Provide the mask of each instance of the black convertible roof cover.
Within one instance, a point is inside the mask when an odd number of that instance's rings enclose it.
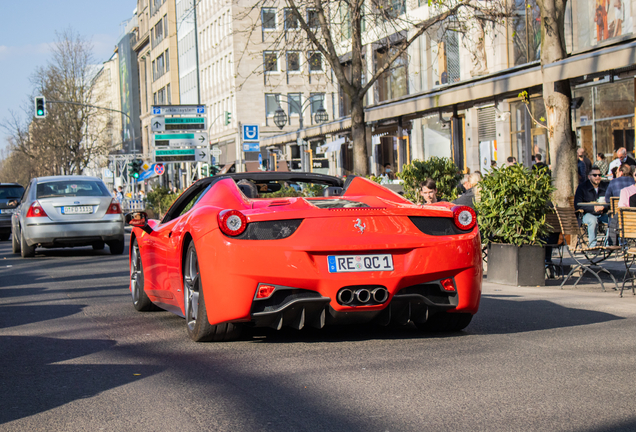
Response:
[[[271,182],[276,181],[299,182],[322,184],[337,187],[343,187],[344,183],[343,180],[337,177],[321,174],[301,172],[267,172],[258,172],[236,173],[218,175],[210,178],[215,180],[221,178],[231,178],[236,181],[242,180],[243,179],[252,180],[256,182]]]

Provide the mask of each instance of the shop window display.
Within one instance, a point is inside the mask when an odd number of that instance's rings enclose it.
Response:
[[[547,129],[541,125],[545,125],[545,106],[542,98],[533,98],[528,106],[522,101],[510,102],[511,142],[510,154],[516,158],[519,163],[527,166],[531,166],[533,162],[533,155],[542,154],[542,160],[550,165],[549,152],[549,147],[547,137]]]
[[[571,10],[572,18],[572,26],[571,31],[573,43],[573,51],[577,52],[603,43],[633,33],[633,20],[631,0],[575,0],[569,2],[568,6]]]

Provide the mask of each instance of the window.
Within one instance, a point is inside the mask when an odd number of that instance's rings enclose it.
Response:
[[[273,117],[276,110],[278,109],[280,100],[280,94],[265,94],[266,113],[266,117]]]
[[[307,23],[309,27],[313,29],[317,29],[320,25],[319,21],[318,12],[314,9],[307,8]]]
[[[170,70],[169,65],[169,58],[168,51],[167,49],[164,53],[165,65],[165,70],[166,72]]]
[[[311,93],[310,97],[311,103],[311,110],[312,122],[316,112],[321,108],[324,108],[324,104],[325,94],[323,93]]]
[[[407,83],[407,66],[408,60],[405,53],[396,59],[389,69],[384,72],[378,79],[378,101],[380,102],[397,98],[408,94]],[[395,54],[399,47],[390,47],[392,48],[379,50],[375,51],[376,70],[382,66],[387,60]]]
[[[541,29],[540,12],[535,0],[515,0],[514,13],[514,18],[510,20],[512,26],[511,39],[509,46],[509,51],[511,55],[512,66],[520,65],[540,59]]]
[[[321,72],[323,71],[323,67],[322,54],[321,52],[310,52],[309,55],[309,68],[310,72]]]
[[[152,73],[153,81],[157,79],[156,66],[156,62],[154,61],[152,61]]]
[[[168,30],[168,20],[167,15],[164,15],[163,20],[162,20],[164,25],[164,29],[163,34],[167,37],[169,33]]]
[[[405,13],[406,7],[406,0],[380,0],[376,6],[379,10],[379,12],[384,20],[394,19],[401,15]]]
[[[300,116],[301,114],[301,93],[292,93],[288,94],[288,102],[289,116],[296,115]]]
[[[299,72],[301,71],[300,60],[300,53],[298,52],[287,52],[287,72]]]
[[[278,57],[276,51],[264,51],[263,55],[264,69],[265,72],[278,72]]]
[[[263,30],[276,30],[277,27],[276,22],[276,8],[262,8],[261,14],[262,26]]]
[[[158,100],[157,93],[156,91],[153,95],[154,105],[158,105]]]
[[[166,90],[167,96],[167,102],[170,106],[171,103],[171,99],[170,84],[167,84]]]
[[[298,17],[292,8],[285,8],[284,11],[284,16],[285,30],[297,30],[299,27]]]
[[[351,38],[351,21],[349,8],[347,4],[343,4],[340,8],[340,28],[341,38],[343,41]]]

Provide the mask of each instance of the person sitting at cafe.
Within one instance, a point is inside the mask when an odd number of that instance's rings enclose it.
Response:
[[[628,186],[624,188],[620,191],[618,206],[621,207],[631,207],[630,201],[632,197],[636,194],[636,170],[634,170],[633,176],[634,176],[633,180],[632,185]]]
[[[633,167],[636,167],[636,161],[627,154],[627,150],[623,147],[620,147],[616,152],[616,158],[609,165],[609,171],[611,172],[612,168],[617,167],[625,163],[626,163]]]
[[[587,225],[589,245],[590,248],[597,246],[597,230],[599,222],[608,223],[607,210],[609,209],[605,206],[596,204],[581,204],[584,203],[599,203],[599,197],[604,197],[607,187],[606,183],[601,182],[601,174],[598,167],[593,166],[590,171],[587,180],[579,185],[576,190],[574,202],[576,210],[583,210],[582,222]]]
[[[616,171],[616,178],[610,181],[605,194],[605,202],[610,204],[610,197],[619,197],[621,190],[627,187],[635,184],[635,180],[632,176],[632,167],[628,164],[624,162]]]
[[[422,186],[419,194],[423,197],[425,204],[432,204],[438,202],[436,182],[433,179],[429,178],[421,184]]]

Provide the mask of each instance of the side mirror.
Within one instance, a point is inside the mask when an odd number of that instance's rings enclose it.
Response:
[[[152,228],[148,225],[147,220],[148,222],[148,217],[147,213],[143,212],[136,212],[132,213],[125,214],[125,223],[133,227],[137,227],[141,228],[146,232],[150,234],[152,232]]]

